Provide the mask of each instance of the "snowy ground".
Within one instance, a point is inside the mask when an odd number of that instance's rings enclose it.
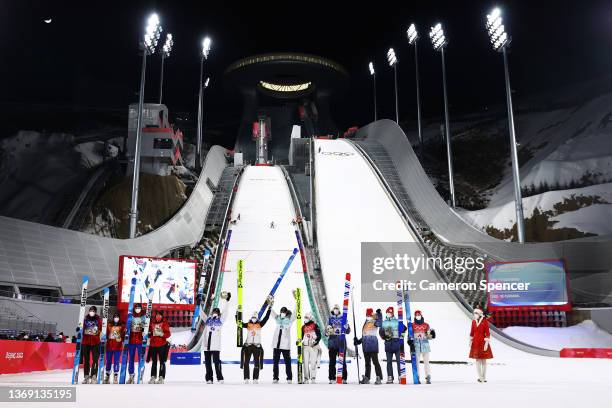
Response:
[[[562,328],[546,327],[508,327],[502,330],[508,335],[528,344],[538,347],[554,350],[560,350],[564,348],[612,348],[612,335],[598,327],[592,320],[586,320],[576,325]]]
[[[242,384],[238,366],[224,366],[225,384],[206,385],[203,381],[204,369],[198,366],[168,366],[166,385],[78,385],[77,390],[77,404],[54,403],[54,407],[149,407],[205,406],[210,407],[258,407],[275,408],[325,406],[370,407],[391,406],[383,401],[391,401],[420,407],[474,407],[476,398],[479,404],[500,408],[536,407],[574,408],[578,407],[601,408],[610,407],[610,394],[612,362],[608,360],[568,359],[543,358],[521,359],[502,364],[491,363],[488,369],[488,383],[480,384],[475,381],[475,368],[471,365],[434,365],[432,369],[433,385],[356,385],[356,373],[349,363],[349,385],[329,385],[324,381],[326,366],[322,366],[318,375],[319,383],[304,385],[271,384],[271,366],[264,367],[261,384]],[[69,384],[70,371],[64,370],[53,372],[0,376],[0,386],[18,385],[23,386],[65,386]],[[19,403],[18,407],[33,407],[42,405],[38,403]]]

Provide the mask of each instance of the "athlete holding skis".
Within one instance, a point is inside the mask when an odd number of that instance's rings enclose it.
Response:
[[[394,316],[394,309],[392,305],[386,309],[386,318],[382,323],[379,332],[384,341],[387,361],[387,384],[392,384],[394,380],[393,371],[393,358],[395,357],[397,365],[398,375],[398,379],[401,375],[400,360],[400,356],[402,345],[402,335],[407,329],[405,325]]]
[[[113,381],[114,385],[118,383],[118,377],[122,346],[122,342],[125,335],[125,326],[121,320],[119,313],[115,313],[112,320],[107,327],[107,339],[106,362],[106,375],[104,381],[105,385],[110,383],[110,378],[111,366],[114,372]]]
[[[261,343],[261,330],[265,325],[270,317],[271,309],[268,309],[263,319],[259,320],[257,311],[254,312],[248,322],[239,322],[237,314],[236,318],[238,327],[246,328],[247,334],[242,347],[242,354],[241,362],[243,370],[244,382],[249,384],[250,378],[250,370],[249,365],[252,355],[254,363],[253,376],[253,383],[258,383],[259,375],[259,371],[262,367],[263,361],[263,349]]]
[[[409,348],[416,353],[417,360],[418,374],[419,378],[422,378],[421,373],[421,367],[419,363],[422,359],[425,373],[425,379],[427,384],[431,384],[431,374],[429,360],[430,349],[429,340],[435,338],[435,331],[430,328],[429,324],[425,322],[420,310],[415,310],[414,315],[414,322],[410,323],[412,324],[414,339],[408,339]]]
[[[342,341],[342,314],[340,310],[340,306],[336,303],[330,312],[330,316],[328,320],[328,324],[326,328],[326,334],[328,338],[329,366],[328,378],[330,384],[336,382],[336,359],[341,351],[342,350],[346,350],[346,340]],[[344,359],[342,366],[342,383],[346,384],[347,380],[347,374],[346,359]],[[347,322],[344,327],[344,334],[350,334],[350,327]]]
[[[142,340],[145,321],[145,314],[140,303],[134,304],[128,348],[128,369],[129,377],[126,383],[130,384],[134,383],[134,367],[136,355],[141,356],[142,354]]]
[[[304,361],[303,360],[304,378],[304,384],[309,383],[316,384],[316,375],[317,369],[320,364],[321,354],[322,352],[319,343],[321,339],[321,332],[313,317],[311,313],[306,313],[304,316],[304,324],[301,329],[302,333],[302,341]]]
[[[281,353],[284,360],[287,383],[292,383],[292,372],[290,350],[292,341],[291,340],[291,327],[296,318],[287,307],[282,307],[278,315],[272,308],[274,300],[272,296],[267,299],[271,312],[272,316],[276,323],[276,327],[272,342],[273,352],[273,382],[278,384],[279,378],[279,364]]]
[[[82,357],[84,365],[84,377],[83,384],[96,383],[97,381],[97,377],[99,354],[100,335],[102,326],[102,321],[99,315],[98,316],[96,306],[90,306],[88,315],[85,318],[83,324],[82,353]]]
[[[154,320],[149,324],[149,342],[148,359],[152,360],[151,369],[151,376],[148,384],[163,384],[166,370],[166,362],[170,345],[168,339],[171,335],[169,323],[164,318],[162,310],[156,311]],[[159,372],[159,379],[157,376],[157,366],[158,360],[160,365]]]
[[[382,326],[382,313],[380,309],[376,310],[376,315],[374,315],[373,309],[369,308],[366,311],[366,320],[363,326],[361,339],[354,338],[354,344],[356,348],[361,343],[365,359],[365,374],[359,384],[369,384],[371,376],[371,365],[374,364],[376,376],[375,384],[379,386],[382,382],[382,372],[378,357],[379,350],[377,333],[379,328]]]
[[[225,317],[229,301],[231,298],[231,293],[227,292],[221,292],[220,298],[226,301],[222,311],[217,307],[213,308],[212,313],[209,317],[204,312],[202,318],[205,323],[203,335],[203,342],[202,346],[204,353],[206,371],[205,378],[207,384],[213,384],[213,362],[217,380],[220,384],[224,382],[220,357],[221,339],[221,330],[226,318]]]

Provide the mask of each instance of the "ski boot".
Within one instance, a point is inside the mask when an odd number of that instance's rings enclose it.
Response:
[[[258,384],[258,379],[253,379],[253,384]]]
[[[149,381],[147,382],[150,384],[155,384],[156,382],[156,377],[151,377]]]
[[[316,379],[314,378],[313,377],[310,381],[311,384],[316,384]]]
[[[82,382],[82,384],[89,384],[90,382],[90,376],[85,376]]]
[[[342,384],[347,384],[347,380],[343,379],[342,382]]]
[[[157,380],[156,384],[157,383],[158,384],[164,384],[164,377],[160,376]]]
[[[244,383],[247,384],[251,383],[250,382],[250,380],[248,379],[244,379]]]
[[[358,383],[363,384],[370,384],[370,379],[364,375],[363,377],[362,375],[362,380]]]
[[[134,382],[134,374],[130,374],[128,380],[127,379],[126,384],[133,384]]]
[[[90,384],[96,384],[97,382],[97,374],[95,374],[90,376]]]
[[[426,384],[431,384],[431,377],[432,376],[428,375],[426,377]]]
[[[110,384],[110,374],[107,373],[104,378],[103,383],[106,384]]]
[[[387,379],[386,384],[393,384],[394,380],[394,378],[389,376]]]
[[[217,381],[219,384],[223,384],[224,382],[224,381],[222,378],[221,380],[217,380]]]
[[[382,378],[379,376],[377,376],[375,381],[375,385],[381,385],[382,383]]]
[[[287,384],[292,384],[292,380],[291,379],[287,379]]]
[[[273,382],[274,384],[278,384],[279,380],[278,379],[274,379]]]
[[[206,384],[213,384],[213,381],[211,380],[206,380]]]
[[[113,384],[118,384],[118,373],[114,373],[113,378]]]
[[[329,384],[333,384],[336,382],[333,380],[329,380]]]

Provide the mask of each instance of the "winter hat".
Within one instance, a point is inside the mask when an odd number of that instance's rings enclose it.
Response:
[[[213,315],[215,313],[219,315],[221,314],[220,311],[221,310],[217,307],[215,307],[215,309],[214,307],[212,311]]]
[[[133,307],[134,309],[139,308],[143,309],[142,308],[142,307],[141,303],[135,303]]]
[[[333,311],[336,309],[338,309],[339,312],[341,310],[339,304],[335,304],[332,308],[331,312],[332,312],[333,315]]]
[[[312,321],[313,319],[313,317],[311,313],[309,312],[305,314],[304,317],[304,318],[309,320]]]
[[[93,305],[89,308],[89,311],[92,311],[97,312],[97,307]]]
[[[371,308],[367,308],[366,311],[366,317],[372,316],[373,314],[373,309]]]
[[[481,316],[482,318],[484,315],[484,314],[481,308],[477,307],[476,307],[473,312],[475,314],[477,314]]]
[[[417,315],[421,315],[422,317],[422,312],[419,310],[415,310],[414,314],[415,316]]]
[[[288,313],[288,311],[287,307],[283,306],[282,308],[281,306],[280,312],[283,313]]]
[[[394,314],[394,310],[393,306],[389,306],[386,310],[386,313],[389,313]]]

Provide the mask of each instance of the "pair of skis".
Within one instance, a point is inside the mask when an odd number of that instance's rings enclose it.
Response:
[[[79,366],[81,358],[82,339],[83,333],[86,303],[87,301],[88,277],[83,275],[82,281],[82,285],[80,306],[80,310],[78,319],[77,330],[77,339],[75,352],[73,366],[72,379],[71,384],[78,384]]]
[[[147,307],[145,315],[145,321],[143,329],[142,344],[139,353],[138,375],[137,382],[139,384],[141,384],[144,377],[145,364],[147,344],[148,343],[149,329],[151,319],[153,303],[154,288],[150,286],[147,297],[148,298]]]
[[[196,304],[192,320],[191,331],[194,334],[196,330],[196,324],[199,317],[200,312],[201,304],[203,300],[203,294],[205,279],[206,272],[208,267],[208,263],[210,258],[210,251],[207,249],[205,249],[204,254],[204,260],[202,266],[198,288]]]
[[[296,317],[297,339],[297,378],[298,384],[304,384],[303,373],[303,357],[302,334],[302,315],[301,292],[301,288],[296,288],[293,293],[296,303]]]
[[[101,337],[100,345],[99,350],[98,371],[97,376],[97,383],[100,384],[101,383],[104,370],[103,371],[105,360],[107,337],[108,314],[109,310],[109,288],[105,288],[103,294],[102,324]]]
[[[296,256],[298,252],[298,248],[294,248],[292,254],[287,261],[280,275],[277,279],[266,299],[263,304],[258,313],[258,319],[262,318],[266,309],[268,306],[268,299],[272,298],[279,286]]]
[[[341,385],[343,381],[343,371],[345,358],[346,348],[346,333],[345,335],[346,329],[345,328],[347,323],[349,303],[349,298],[351,290],[351,273],[346,273],[345,277],[345,281],[343,299],[343,311],[341,320],[340,349],[338,355],[338,359],[336,373],[336,382]]]
[[[136,278],[132,278],[129,299],[128,310],[126,322],[126,327],[123,345],[121,364],[120,370],[119,383],[121,384],[125,384],[126,378],[126,373],[128,356],[129,342],[131,331],[133,307],[134,305]]]
[[[398,311],[398,321],[403,323],[403,310],[405,306],[407,316],[406,317],[406,323],[408,334],[408,338],[412,340],[414,337],[413,329],[411,319],[411,312],[409,295],[405,290],[401,282],[398,281],[398,286],[396,290]],[[400,356],[400,384],[407,384],[406,376],[405,357],[403,338],[400,333],[402,341]],[[418,372],[418,363],[416,353],[410,348],[410,357],[413,379],[413,384],[420,384]]]

